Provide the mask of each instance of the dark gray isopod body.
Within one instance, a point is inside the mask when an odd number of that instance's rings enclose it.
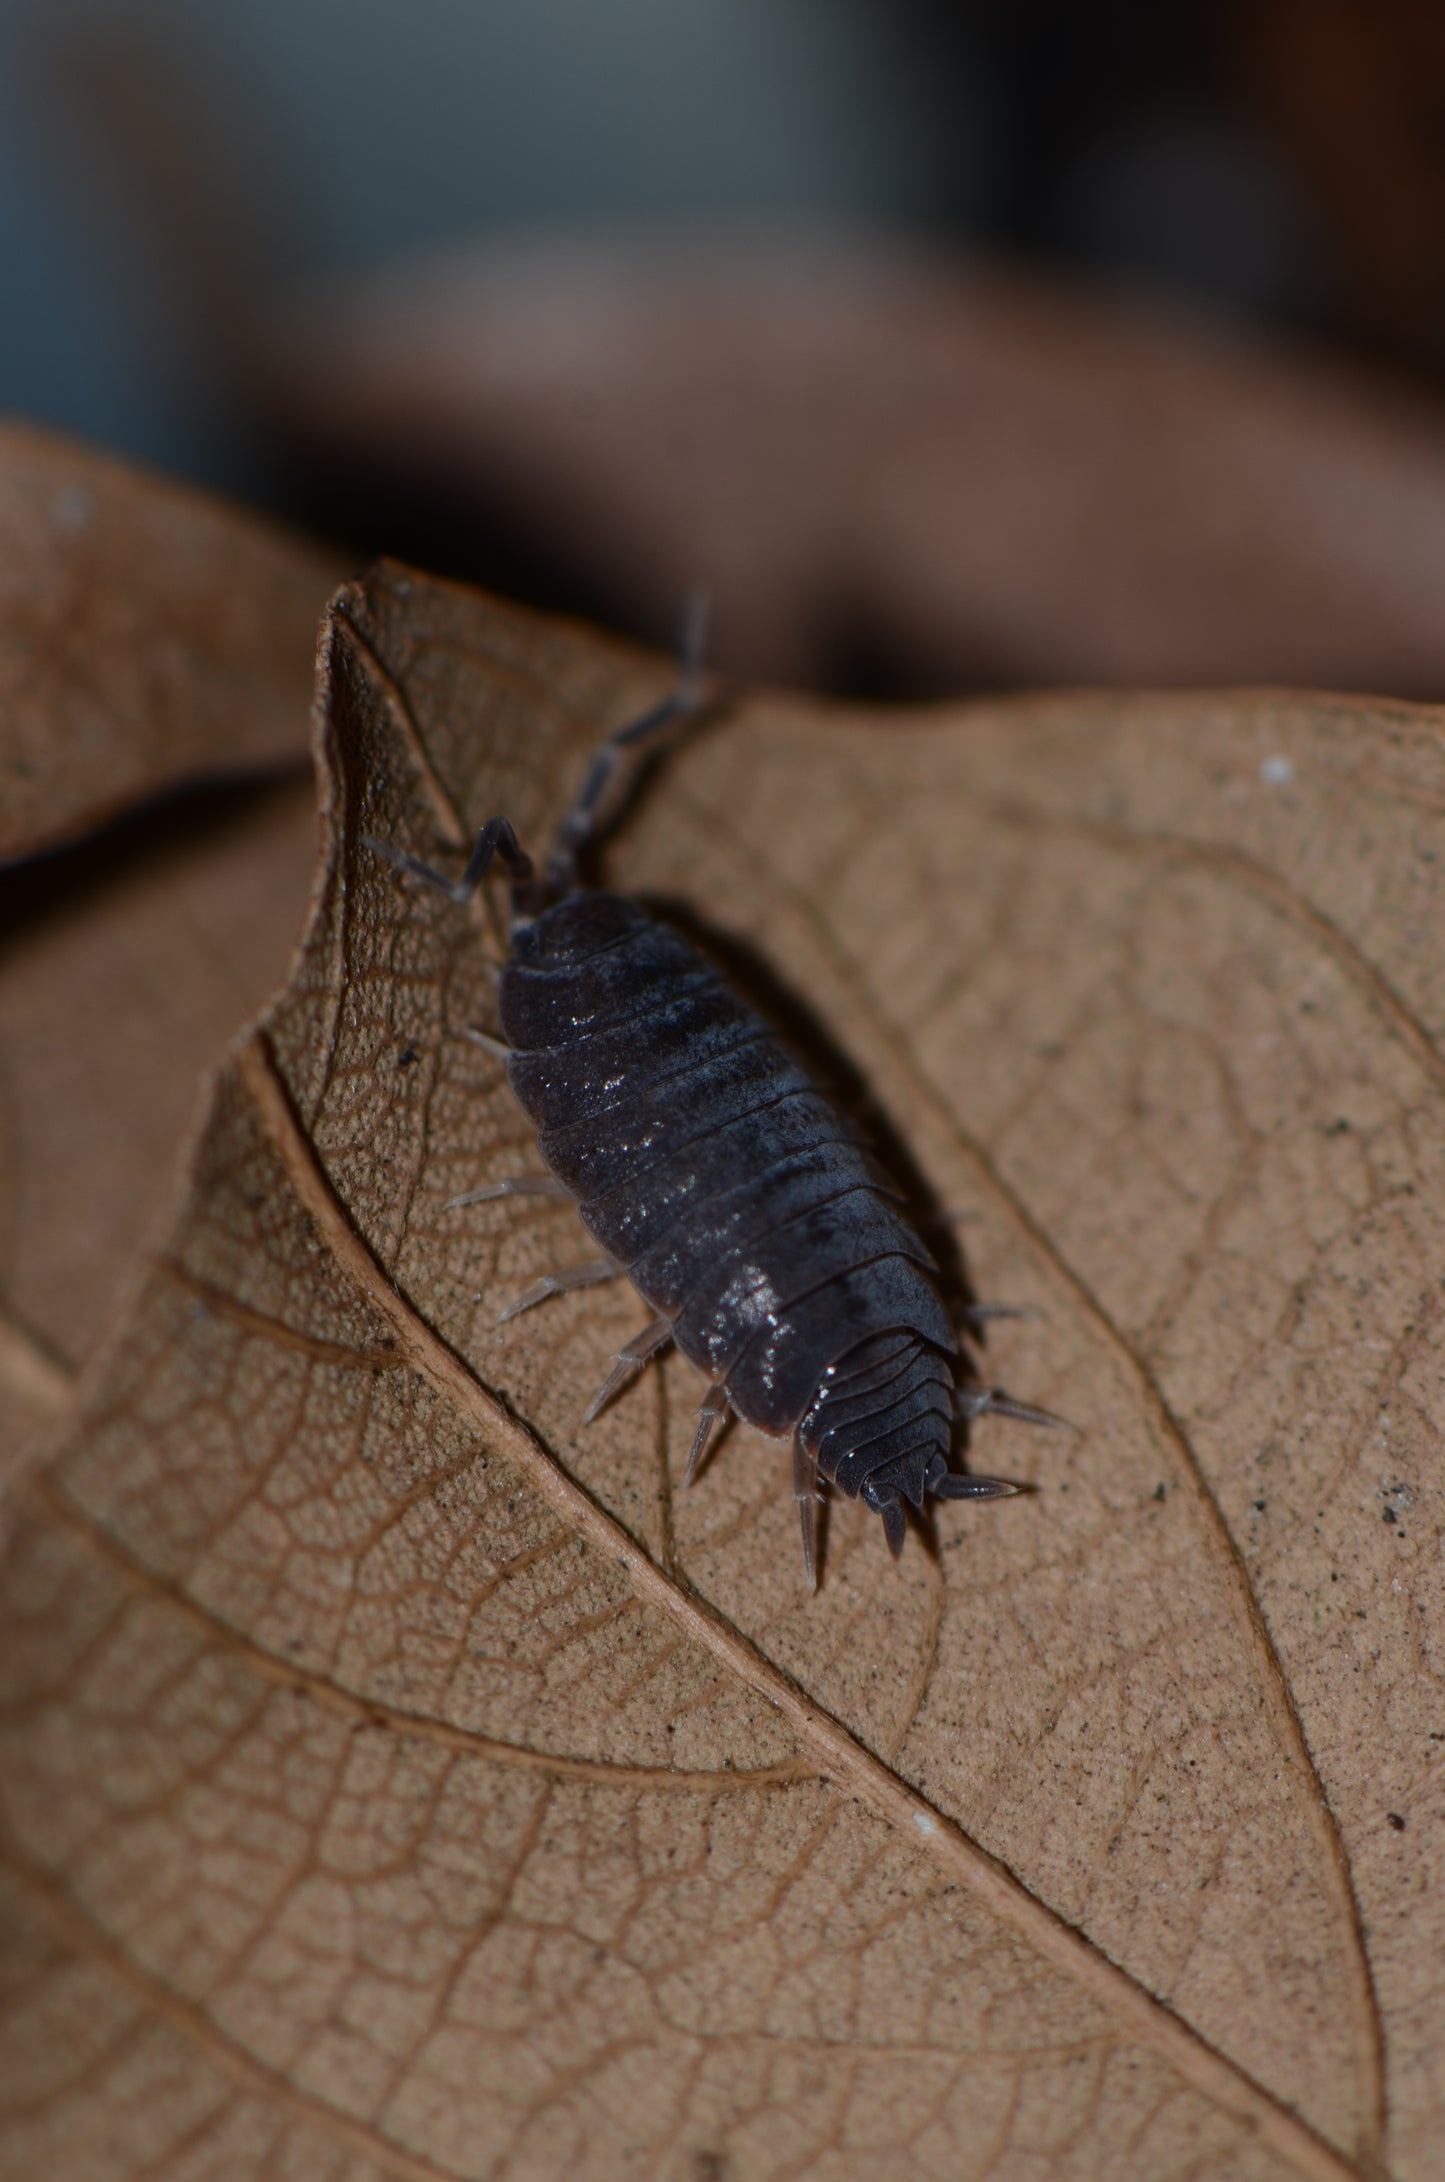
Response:
[[[994,1409],[1040,1423],[1055,1420],[978,1386],[940,1296],[934,1262],[886,1176],[784,1044],[694,947],[631,900],[579,886],[575,865],[622,749],[696,703],[685,685],[681,696],[603,747],[542,881],[503,820],[491,821],[458,885],[379,842],[388,858],[462,899],[498,856],[515,879],[510,951],[498,985],[510,1087],[536,1127],[541,1155],[604,1254],[601,1265],[545,1281],[524,1302],[583,1278],[623,1271],[658,1316],[648,1334],[629,1346],[591,1411],[668,1337],[711,1381],[689,1477],[712,1425],[729,1407],[766,1434],[791,1435],[810,1581],[816,1471],[880,1512],[895,1552],[905,1537],[904,1500],[995,1497],[1015,1488],[948,1469],[958,1416]],[[516,1182],[473,1194],[504,1195]]]

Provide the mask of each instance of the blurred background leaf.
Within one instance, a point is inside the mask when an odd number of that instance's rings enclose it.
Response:
[[[328,556],[258,519],[42,433],[0,430],[0,1054],[0,1484],[66,1397],[71,1376],[91,1351],[165,1192],[205,1072],[280,981],[301,925],[315,849],[314,791],[306,752],[315,623],[339,571]]]
[[[401,20],[324,0],[65,7],[15,0],[0,30],[8,187],[0,187],[0,273],[27,301],[0,365],[0,401],[240,492],[339,540],[356,564],[383,550],[662,639],[686,583],[711,579],[724,666],[887,695],[1080,680],[1303,680],[1432,696],[1445,680],[1435,605],[1445,567],[1445,411],[1438,389],[1445,321],[1445,29],[1422,4],[1051,4],[718,0],[416,6]]]

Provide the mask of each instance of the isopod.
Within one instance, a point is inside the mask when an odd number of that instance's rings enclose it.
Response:
[[[475,1032],[478,1042],[503,1056],[512,1092],[534,1125],[546,1175],[519,1176],[462,1194],[453,1208],[518,1194],[566,1195],[602,1255],[541,1279],[501,1315],[505,1320],[559,1292],[624,1275],[655,1316],[619,1353],[583,1420],[589,1421],[669,1340],[709,1378],[685,1479],[693,1482],[712,1431],[729,1409],[766,1434],[791,1439],[807,1581],[816,1586],[818,1475],[878,1512],[895,1556],[906,1538],[905,1501],[1002,1498],[1019,1486],[950,1468],[958,1421],[995,1413],[1042,1425],[1062,1421],[981,1382],[943,1298],[937,1267],[889,1174],[783,1041],[694,945],[632,899],[583,886],[578,860],[616,814],[620,776],[633,757],[702,706],[701,611],[695,602],[674,694],[600,745],[540,876],[506,817],[489,818],[459,879],[370,836],[368,847],[463,905],[498,864],[512,881],[509,950],[496,991],[503,1042]]]

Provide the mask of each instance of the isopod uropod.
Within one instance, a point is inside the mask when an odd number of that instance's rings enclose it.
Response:
[[[710,1378],[686,1474],[691,1483],[713,1428],[729,1409],[768,1435],[790,1437],[808,1583],[815,1584],[818,1474],[878,1512],[895,1555],[906,1537],[904,1501],[1000,1498],[1018,1486],[950,1468],[957,1420],[993,1412],[1044,1425],[1061,1421],[981,1383],[943,1300],[936,1265],[889,1176],[780,1038],[696,948],[633,900],[582,886],[578,858],[599,832],[629,758],[701,706],[700,609],[694,609],[675,693],[600,746],[540,877],[504,816],[487,821],[458,880],[371,836],[368,847],[464,904],[498,862],[512,880],[509,953],[497,985],[502,1042],[472,1034],[504,1055],[511,1090],[535,1126],[547,1175],[514,1177],[454,1198],[456,1207],[521,1193],[569,1196],[602,1256],[543,1278],[501,1315],[506,1318],[573,1287],[625,1275],[655,1316],[620,1352],[585,1416],[587,1422],[669,1340]]]

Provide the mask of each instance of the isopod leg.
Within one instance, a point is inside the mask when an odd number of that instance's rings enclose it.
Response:
[[[685,1488],[693,1483],[701,1466],[705,1451],[715,1427],[726,1413],[728,1405],[726,1392],[720,1384],[709,1389],[700,1406],[696,1433],[683,1481]]]
[[[506,1043],[491,1034],[475,1028],[464,1028],[463,1034],[472,1042],[495,1058],[505,1061],[510,1058],[511,1048]]]
[[[672,1335],[672,1321],[661,1316],[618,1351],[613,1366],[584,1415],[583,1423],[590,1423],[629,1379],[663,1346]]]
[[[422,860],[372,835],[363,836],[364,845],[400,870],[425,882],[461,905],[467,903],[484,880],[494,860],[500,862],[513,880],[525,880],[533,874],[532,861],[521,848],[509,820],[497,817],[487,821],[478,834],[477,841],[462,875],[455,881]]]
[[[585,1286],[606,1282],[618,1277],[623,1269],[615,1259],[603,1257],[558,1270],[544,1276],[525,1291],[496,1319],[495,1324],[502,1325],[552,1296]]]
[[[1038,1314],[1032,1307],[997,1304],[970,1303],[962,1307],[957,1315],[972,1331],[981,1332],[990,1323],[997,1320],[1034,1317]]]
[[[569,1197],[569,1193],[563,1184],[550,1175],[520,1175],[507,1178],[460,1194],[447,1202],[446,1210],[458,1209],[511,1196],[533,1196],[549,1198]]]
[[[817,1537],[820,1498],[817,1487],[817,1471],[815,1459],[799,1435],[795,1435],[793,1445],[793,1494],[799,1510],[805,1570],[810,1591],[816,1592]]]

